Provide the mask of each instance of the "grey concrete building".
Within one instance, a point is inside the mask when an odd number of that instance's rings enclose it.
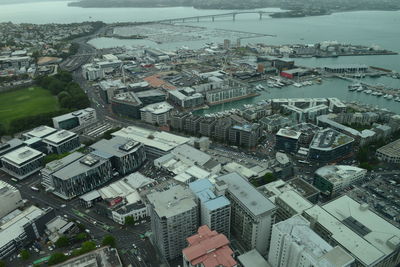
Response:
[[[179,185],[177,185],[165,191],[152,193],[147,196],[150,205],[149,207],[150,211],[152,235],[152,241],[166,259],[170,260],[180,256],[182,253],[182,249],[187,246],[186,238],[195,234],[198,228],[199,213],[197,204],[194,196],[190,190]]]

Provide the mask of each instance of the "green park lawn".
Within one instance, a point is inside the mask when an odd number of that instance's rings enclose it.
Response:
[[[0,93],[0,123],[5,125],[7,129],[10,122],[15,119],[38,114],[55,111],[59,109],[59,105],[56,97],[52,95],[49,91],[39,87],[32,87],[8,92]]]

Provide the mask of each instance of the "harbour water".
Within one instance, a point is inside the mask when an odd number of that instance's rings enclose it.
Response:
[[[271,44],[315,43],[326,40],[336,40],[340,42],[365,45],[377,45],[400,53],[400,11],[360,11],[354,12],[337,13],[327,16],[320,16],[300,18],[291,18],[273,19],[265,16],[261,21],[256,14],[237,15],[235,22],[228,18],[219,19],[214,22],[209,20],[184,24],[191,26],[205,27],[210,30],[219,29],[276,35],[276,37],[260,37],[242,40],[242,43],[250,42],[255,43],[260,42]],[[225,10],[198,10],[188,7],[160,8],[90,8],[68,7],[66,1],[20,4],[0,5],[0,22],[10,21],[17,23],[25,22],[32,23],[67,23],[94,20],[101,20],[105,22],[144,21],[222,13],[230,12]],[[222,104],[200,112],[206,113],[237,107],[247,103],[253,103],[267,98],[314,97],[337,97],[345,101],[357,101],[388,109],[400,113],[400,103],[380,97],[349,91],[347,87],[349,82],[337,79],[329,79],[318,85],[307,86],[299,88],[291,86],[280,89],[274,88],[268,89],[269,92],[261,92],[260,96],[231,103]],[[385,68],[400,72],[400,55],[391,56],[365,56],[330,58],[308,58],[296,59],[296,64],[311,67],[338,64],[363,64]],[[90,42],[97,47],[111,47],[119,45],[131,46],[136,45],[146,45],[172,49],[182,47],[183,45],[195,48],[203,46],[205,42],[214,41],[220,41],[225,38],[235,38],[231,33],[226,36],[219,36],[208,41],[202,40],[164,43],[160,44],[144,40],[121,40],[110,38],[98,38]],[[380,78],[366,78],[361,81],[372,84],[382,84],[395,88],[400,88],[400,80],[384,77]]]

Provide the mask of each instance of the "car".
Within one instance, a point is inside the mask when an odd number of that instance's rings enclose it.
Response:
[[[64,214],[63,216],[64,218],[68,218],[68,215]]]
[[[137,248],[136,244],[133,243],[132,246],[133,248]]]
[[[139,256],[137,256],[138,261],[142,261],[142,258]]]
[[[59,207],[64,208],[66,207],[66,204],[63,204]]]

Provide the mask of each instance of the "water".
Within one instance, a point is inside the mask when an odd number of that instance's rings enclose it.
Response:
[[[205,27],[211,29],[221,29],[241,31],[249,31],[255,33],[276,35],[276,37],[266,37],[247,39],[242,40],[242,43],[253,43],[260,42],[271,44],[315,43],[326,40],[336,40],[340,42],[365,45],[377,45],[400,53],[400,11],[361,11],[355,12],[336,13],[332,15],[301,18],[293,18],[273,19],[265,16],[260,22],[257,14],[248,14],[238,15],[235,22],[228,18],[219,19],[214,22],[210,20],[190,23],[184,25]],[[67,1],[47,2],[0,5],[0,21],[39,23],[68,23],[92,20],[101,20],[107,23],[129,21],[146,21],[202,15],[223,13],[230,12],[225,10],[198,10],[188,7],[160,8],[91,8],[67,7]],[[270,89],[270,93],[262,92],[262,96],[212,107],[204,112],[214,111],[236,107],[245,103],[253,103],[265,98],[304,97],[337,97],[346,101],[358,101],[381,106],[400,113],[400,102],[396,102],[361,93],[349,92],[347,88],[348,82],[336,79],[325,80],[321,85],[316,85],[299,88],[293,87],[288,87],[280,89]],[[358,63],[390,69],[400,72],[400,55],[394,56],[361,56],[353,57],[296,59],[297,64],[311,67],[337,64]],[[145,40],[121,40],[110,38],[98,38],[90,42],[98,47],[112,47],[118,45],[142,45],[157,46],[170,49],[178,48],[184,45],[195,48],[203,46],[206,40],[163,43],[159,45],[154,42]],[[389,78],[363,80],[373,84],[380,83],[400,89],[400,81]],[[212,37],[211,41],[220,41],[226,38],[235,38],[227,31],[226,36]]]

